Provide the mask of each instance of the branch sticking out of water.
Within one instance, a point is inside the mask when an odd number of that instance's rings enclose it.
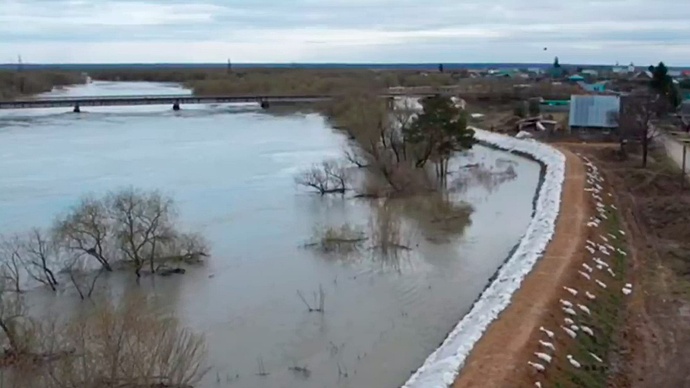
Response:
[[[257,375],[260,376],[268,376],[269,374],[266,370],[263,359],[261,356],[257,358],[258,367],[258,371]]]
[[[315,291],[314,294],[314,305],[319,307],[313,307],[306,299],[300,290],[297,290],[297,294],[307,308],[308,312],[317,312],[324,313],[325,309],[324,310],[325,304],[325,293],[321,285],[319,285],[318,295]]]

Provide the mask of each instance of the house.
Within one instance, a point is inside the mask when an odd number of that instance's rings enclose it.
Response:
[[[677,78],[681,78],[683,74],[683,71],[681,70],[673,70],[669,69],[667,73],[667,75],[675,79]]]
[[[599,72],[597,70],[589,69],[585,69],[580,72],[580,74],[583,76],[592,78],[596,78],[599,76]]]
[[[617,128],[618,124],[614,117],[619,113],[620,107],[620,96],[582,95],[571,95],[569,122],[570,128],[587,128],[610,129]]]
[[[641,71],[633,75],[632,79],[640,81],[648,81],[652,79],[653,77],[653,73],[648,70],[644,70],[646,71]]]
[[[579,75],[576,74],[576,75],[569,76],[568,79],[571,82],[575,82],[573,83],[580,82],[584,82],[585,78],[583,76]]]
[[[607,90],[607,85],[608,81],[602,81],[591,84],[588,84],[584,82],[577,82],[578,86],[580,86],[584,91],[594,93],[605,93]]]
[[[626,77],[630,74],[631,74],[635,73],[636,69],[634,65],[632,63],[628,66],[619,66],[617,65],[611,68],[611,72],[614,76],[621,77]]]

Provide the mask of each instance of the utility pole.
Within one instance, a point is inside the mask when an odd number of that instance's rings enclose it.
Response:
[[[19,80],[19,93],[22,94],[24,93],[25,85],[25,79],[23,75],[23,64],[21,56],[21,54],[18,54],[17,71]]]
[[[228,58],[227,65],[227,73],[230,74],[232,73],[232,64],[230,58]]]

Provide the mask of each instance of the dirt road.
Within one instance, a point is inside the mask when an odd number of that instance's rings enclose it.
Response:
[[[564,183],[560,213],[557,220],[555,236],[548,246],[544,256],[526,278],[514,296],[511,304],[490,326],[471,352],[465,365],[453,386],[457,388],[464,387],[480,387],[484,388],[521,386],[523,382],[514,380],[528,368],[526,361],[530,358],[532,350],[528,345],[538,335],[540,323],[551,306],[556,303],[562,291],[563,277],[575,266],[579,266],[582,254],[581,249],[586,238],[586,221],[590,213],[584,189],[586,180],[584,165],[578,156],[565,149],[560,149],[566,157],[566,178]]]

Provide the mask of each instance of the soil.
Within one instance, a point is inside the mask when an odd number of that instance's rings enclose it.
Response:
[[[561,310],[557,306],[564,291],[562,287],[573,273],[584,257],[583,248],[587,235],[586,222],[592,210],[588,204],[584,189],[586,179],[584,166],[580,158],[566,149],[561,149],[566,157],[566,178],[563,189],[560,214],[557,220],[555,236],[549,244],[543,257],[538,262],[533,270],[525,279],[506,310],[489,327],[482,338],[474,347],[453,386],[457,388],[462,387],[509,387],[534,386],[534,373],[528,365],[527,360],[533,360],[534,345],[541,338],[539,329],[545,320],[563,320],[552,312]],[[553,325],[548,330],[556,331],[557,326]]]
[[[569,146],[589,156],[604,172],[615,190],[632,243],[632,280],[634,291],[626,306],[625,316],[611,367],[613,372],[609,383],[609,387],[653,387],[657,388],[674,387],[690,387],[690,375],[687,371],[690,366],[690,225],[690,189],[682,187],[679,170],[661,153],[652,152],[647,168],[642,169],[640,157],[632,154],[627,161],[620,161],[615,151],[616,147],[573,146]]]

